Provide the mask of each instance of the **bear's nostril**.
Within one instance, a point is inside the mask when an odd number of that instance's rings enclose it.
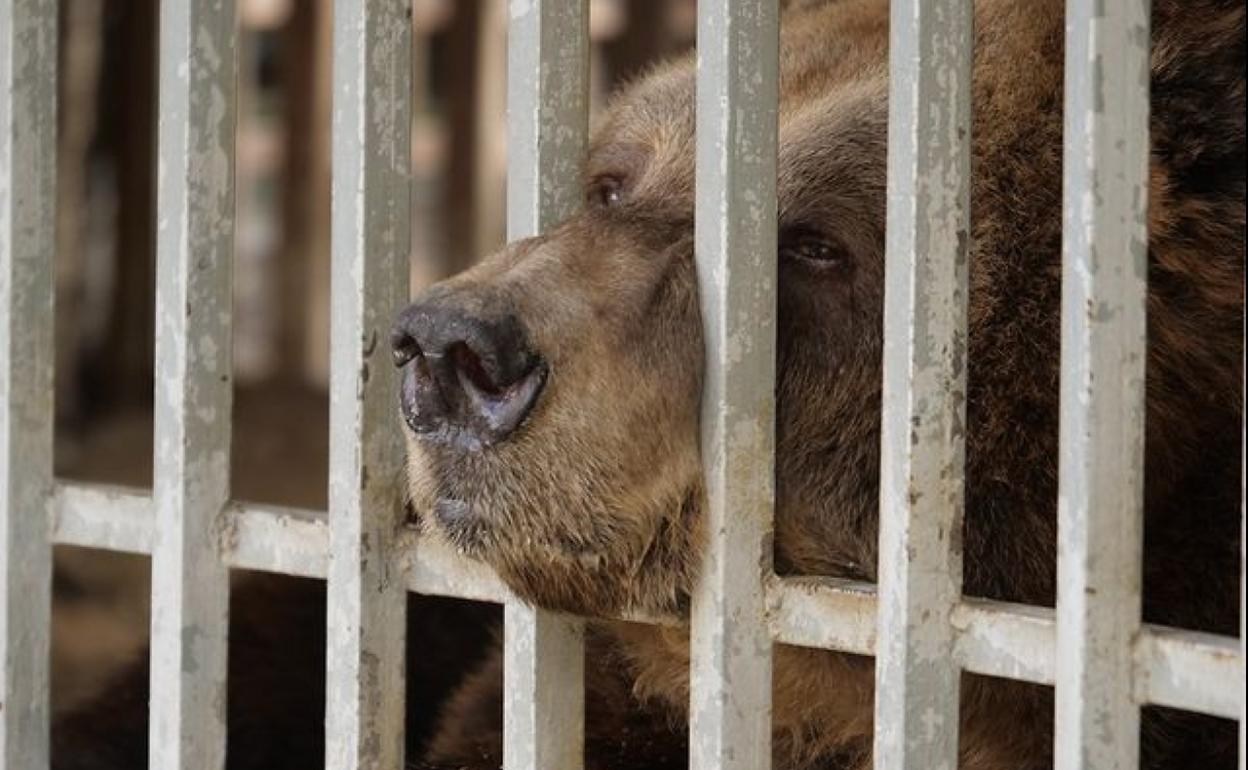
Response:
[[[498,395],[504,388],[492,378],[485,368],[481,359],[467,344],[459,343],[452,346],[448,352],[452,365],[479,390],[490,395]]]
[[[414,337],[401,332],[394,335],[391,340],[393,361],[396,367],[401,368],[409,363],[421,354],[421,349]]]

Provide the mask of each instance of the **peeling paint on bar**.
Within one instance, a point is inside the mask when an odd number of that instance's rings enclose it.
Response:
[[[956,661],[966,671],[990,676],[1053,685],[1055,668],[1054,653],[1055,626],[1053,609],[1048,608],[970,598],[965,598],[953,611],[951,621],[957,635],[954,652]]]
[[[1175,629],[1150,628],[1148,632],[1138,635],[1135,646],[1137,699],[1141,702],[1242,720],[1241,704],[1244,691],[1244,662],[1240,652],[1238,640],[1213,634]]]
[[[952,615],[961,598],[964,454],[967,261],[969,223],[970,107],[972,3],[968,0],[892,0],[890,20],[890,92],[887,217],[879,569],[879,647],[876,661],[875,767],[902,770],[954,770],[958,764],[959,669],[954,654]]]
[[[233,568],[255,570],[314,578],[325,578],[329,568],[329,533],[326,513],[273,506],[246,506],[235,503],[227,512],[223,546],[228,564]]]
[[[326,752],[327,770],[393,770],[403,763],[405,584],[396,544],[401,524],[404,451],[395,418],[396,374],[385,351],[391,323],[406,297],[410,243],[410,153],[409,130],[411,29],[408,0],[335,0],[333,11],[333,143],[329,521]]]
[[[1061,403],[1058,520],[1057,652],[1055,708],[1055,767],[1059,770],[1135,770],[1139,761],[1139,710],[1132,689],[1132,645],[1141,625],[1141,586],[1144,420],[1145,310],[1147,258],[1147,185],[1149,66],[1149,0],[1096,3],[1068,0],[1066,14]]]
[[[772,639],[767,623],[764,581],[772,576],[772,521],[774,502],[774,421],[776,274],[776,163],[778,76],[778,7],[773,0],[702,0],[698,3],[696,199],[695,248],[705,347],[706,373],[702,398],[701,445],[707,494],[706,550],[691,612],[690,770],[758,770],[771,766],[771,687]]]
[[[586,0],[509,0],[507,128],[508,132],[507,229],[509,241],[533,236],[573,214],[582,205],[581,174],[587,148],[588,118],[588,6]],[[512,603],[505,609],[505,653],[504,762],[507,770],[575,770],[583,765],[584,697],[583,672],[583,620]]]
[[[43,769],[49,764],[49,651],[51,584],[49,502],[52,491],[53,381],[53,268],[55,245],[55,218],[57,3],[49,1],[0,0],[0,767]]]
[[[876,624],[877,600],[875,584],[829,578],[772,578],[767,585],[768,618],[772,636],[776,642],[813,648],[832,649],[862,655],[873,655],[876,647]]]
[[[220,546],[220,525],[229,494],[231,388],[231,302],[234,229],[235,54],[236,34],[235,8],[232,0],[192,0],[163,5],[160,16],[159,94],[157,195],[156,368],[153,505],[155,511],[152,570],[150,767],[172,770],[218,770],[224,765],[226,664],[229,579]]]
[[[1142,701],[1238,719],[1242,661],[1228,658],[1238,639],[1146,624],[1136,642],[1136,691]],[[951,615],[956,634],[955,659],[969,672],[1052,686],[1055,676],[1055,622],[1053,609],[966,597]],[[772,638],[781,643],[868,655],[874,654],[876,626],[875,588],[872,584],[823,578],[772,578],[767,584],[767,605]],[[226,560],[231,567],[325,579],[328,563],[328,528],[324,511],[233,503],[228,508]],[[153,528],[151,498],[142,490],[62,482],[54,495],[55,543],[149,554]],[[493,571],[434,538],[416,542],[415,532],[406,532],[400,543],[407,591],[498,604],[515,599]],[[675,627],[685,623],[681,618],[627,612],[614,619]]]

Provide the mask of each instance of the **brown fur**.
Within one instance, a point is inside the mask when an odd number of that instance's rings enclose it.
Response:
[[[428,528],[495,567],[516,592],[544,606],[594,615],[629,609],[681,612],[696,575],[703,501],[697,438],[702,352],[693,258],[693,66],[687,59],[653,73],[620,96],[595,134],[587,174],[588,209],[548,234],[512,246],[430,293],[484,317],[514,315],[550,368],[548,385],[525,425],[508,441],[480,452],[409,440],[412,497],[422,511],[440,499],[464,502],[472,513]],[[781,573],[876,578],[887,82],[887,6],[882,0],[842,0],[793,11],[783,32],[779,164],[780,278],[776,562]],[[1145,618],[1150,621],[1232,633],[1236,621],[1244,256],[1244,4],[1227,0],[1157,0],[1154,13],[1146,517]],[[969,327],[965,589],[971,595],[1041,604],[1054,602],[1059,338],[1063,18],[1058,0],[982,0],[977,4]],[[775,661],[776,766],[783,769],[869,766],[872,691],[871,663],[844,655],[781,647]],[[1048,768],[1052,698],[1045,689],[967,676],[963,691],[962,768]],[[679,632],[602,623],[590,659],[618,661],[630,686],[601,706],[608,722],[651,701],[680,716],[687,702],[687,639]],[[497,678],[486,669],[458,695],[430,760],[497,766],[497,732],[478,727],[483,714],[497,715]],[[1167,713],[1148,720],[1144,743],[1151,767],[1228,766],[1234,750],[1218,729],[1196,741],[1203,754],[1180,748],[1196,722]],[[835,264],[814,265],[788,256],[796,240],[814,233],[842,256]],[[601,206],[597,191],[605,179],[621,185],[622,201]],[[592,689],[619,673],[601,670],[590,676]],[[657,736],[680,737],[656,719]],[[598,767],[648,766],[602,760]]]

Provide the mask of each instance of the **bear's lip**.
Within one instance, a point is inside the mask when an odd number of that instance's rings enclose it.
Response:
[[[435,501],[432,510],[434,520],[448,541],[464,554],[471,556],[477,556],[484,550],[486,534],[490,524],[471,503],[457,498],[441,497]]]

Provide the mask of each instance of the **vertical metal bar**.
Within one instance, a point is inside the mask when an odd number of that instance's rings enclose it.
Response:
[[[1240,394],[1244,404],[1241,431],[1241,572],[1240,648],[1241,667],[1248,670],[1248,624],[1248,604],[1245,600],[1248,589],[1248,527],[1246,527],[1246,514],[1248,514],[1248,390]],[[1239,694],[1240,699],[1239,730],[1239,770],[1248,770],[1248,696],[1241,687]],[[1241,377],[1241,382],[1248,382],[1248,370],[1241,361],[1241,368],[1245,369],[1245,376]],[[1248,318],[1244,329],[1248,332]]]
[[[509,241],[532,236],[576,212],[582,202],[581,173],[587,147],[588,121],[588,5],[586,0],[510,0],[508,39],[508,120],[507,233]],[[584,688],[583,620],[511,603],[505,608],[505,675],[504,758],[507,770],[574,770],[583,766]]]
[[[224,765],[226,650],[229,580],[221,549],[221,520],[229,492],[231,393],[231,298],[234,231],[235,11],[232,0],[193,0],[162,5],[160,16],[156,340],[154,496],[156,523],[152,569],[150,767],[174,770],[216,770]]]
[[[410,87],[411,26],[408,0],[336,0],[334,7],[331,330],[328,621],[327,690],[327,767],[331,770],[392,770],[403,765],[405,583],[394,545],[400,523],[403,446],[394,422],[395,374],[385,354],[388,327],[407,294],[410,241]]]
[[[1147,243],[1147,169],[1149,101],[1149,0],[1097,3],[1069,0],[1066,9],[1062,351],[1061,380],[1055,766],[1060,770],[1129,770],[1138,767],[1139,710],[1133,695],[1132,643],[1141,625],[1141,587]]]
[[[57,3],[0,0],[0,767],[46,768],[48,764],[48,710],[51,563],[49,505],[52,492],[53,384],[53,290],[56,123]]]
[[[582,620],[509,602],[505,607],[505,738],[504,759],[507,770],[573,770],[583,766],[584,666],[584,624]]]
[[[969,160],[972,3],[968,0],[893,0],[890,17],[890,94],[886,266],[879,570],[879,610],[874,747],[876,768],[952,770],[958,766],[959,668],[953,656],[954,632],[950,617],[961,596],[962,570],[967,263],[969,216]]]
[[[769,0],[703,0],[698,6],[696,185],[696,258],[704,335],[706,370],[702,401],[701,442],[708,504],[706,553],[692,607],[691,654],[690,755],[692,770],[758,770],[771,764],[771,638],[765,619],[764,581],[772,572],[771,530],[774,499],[774,420],[776,273],[776,162],[778,78],[778,7]]]

